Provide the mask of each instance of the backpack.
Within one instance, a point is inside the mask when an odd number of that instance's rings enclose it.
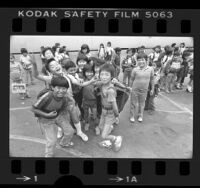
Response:
[[[123,110],[125,105],[128,100],[129,96],[129,93],[127,89],[126,88],[122,88],[116,84],[115,85],[108,88],[108,89],[113,88],[116,92],[116,100],[118,108],[119,113]]]

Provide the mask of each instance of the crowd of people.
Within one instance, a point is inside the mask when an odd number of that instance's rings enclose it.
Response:
[[[30,98],[28,86],[35,83],[33,78],[43,81],[45,85],[44,89],[38,93],[36,101],[32,106],[32,110],[45,136],[47,142],[46,146],[45,157],[53,157],[57,141],[63,147],[69,147],[73,145],[72,139],[75,133],[84,141],[88,142],[88,136],[81,130],[83,129],[87,132],[93,125],[96,135],[101,135],[103,141],[99,143],[102,147],[112,148],[116,151],[120,150],[123,140],[121,135],[116,136],[112,132],[120,122],[119,118],[119,114],[122,110],[130,95],[130,121],[134,123],[136,117],[139,123],[143,121],[143,111],[147,109],[150,115],[155,111],[154,99],[162,89],[165,93],[173,93],[174,91],[183,89],[183,83],[188,74],[191,76],[186,88],[186,92],[193,92],[193,52],[185,48],[185,44],[181,43],[179,47],[175,44],[165,46],[163,50],[159,45],[154,47],[151,53],[146,53],[145,46],[134,48],[130,48],[126,50],[126,57],[122,59],[120,47],[113,48],[110,41],[105,48],[104,44],[100,44],[96,57],[90,53],[90,47],[86,44],[82,45],[77,57],[76,62],[72,61],[66,47],[57,43],[52,47],[46,47],[42,46],[40,55],[42,63],[42,69],[38,70],[36,59],[29,54],[27,49],[23,48],[21,50],[20,62],[16,62],[13,54],[10,55],[10,77],[13,83],[26,83],[27,88],[25,93],[20,93],[21,99]],[[121,71],[124,77],[121,82],[119,77]]]

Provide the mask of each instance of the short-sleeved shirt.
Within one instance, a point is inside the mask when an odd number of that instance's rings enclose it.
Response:
[[[74,104],[74,99],[68,96],[64,97],[60,99],[56,99],[54,96],[52,91],[49,91],[40,97],[33,105],[33,107],[42,111],[46,113],[51,113],[49,112],[55,111],[57,112],[57,116],[56,117],[63,111],[67,108],[71,109]],[[53,118],[48,118],[51,119]]]
[[[83,87],[83,100],[96,100],[95,93],[95,86],[93,84],[89,84],[89,85]]]
[[[134,68],[132,72],[131,79],[135,80],[133,82],[132,89],[134,90],[138,90],[142,92],[144,92],[148,91],[148,87],[151,80],[152,81],[154,78],[154,71],[152,67],[147,66],[147,67],[143,68],[145,69],[139,69],[141,68],[137,67],[135,69]]]
[[[28,54],[26,57],[22,55],[20,57],[20,62],[22,62],[23,66],[25,69],[29,69],[32,68],[32,65],[30,56]]]
[[[114,87],[114,85],[111,86],[105,90],[101,87],[101,99],[103,108],[110,109],[111,111],[112,107],[112,103],[116,101],[116,91]]]

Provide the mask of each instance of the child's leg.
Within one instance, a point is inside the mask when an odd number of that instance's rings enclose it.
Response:
[[[33,77],[32,69],[29,69],[29,72],[32,85],[34,80]]]
[[[89,106],[85,103],[87,102],[83,102],[84,118],[84,122],[87,123],[89,123]]]
[[[64,146],[70,143],[72,139],[74,134],[74,130],[70,124],[69,120],[68,120],[61,115],[59,115],[56,119],[56,124],[60,127],[62,128],[64,135],[61,140],[60,144]]]
[[[123,84],[126,85],[127,83],[127,71],[125,69],[123,76]]]
[[[25,82],[28,86],[28,81],[29,79],[28,78],[29,74],[28,76],[28,70],[24,69],[25,78]]]
[[[130,106],[130,118],[134,117],[134,116],[136,113],[136,107],[138,103],[138,95],[136,91],[132,91],[131,93]]]
[[[166,77],[165,84],[165,90],[168,94],[169,93],[169,89],[170,81],[170,73],[168,73]]]
[[[39,119],[38,121],[43,131],[47,142],[46,143],[45,153],[45,157],[53,157],[56,144],[57,140],[57,125],[55,124],[55,120],[49,120],[42,118],[43,119]]]
[[[131,75],[131,71],[129,72],[128,73],[128,86],[130,86]]]
[[[139,93],[138,96],[138,101],[139,105],[138,110],[138,117],[139,117],[143,118],[143,114],[144,110],[145,102],[147,96],[147,92],[143,92],[145,93]]]
[[[145,105],[144,110],[149,110],[149,107],[150,103],[149,105],[150,101],[150,91],[148,91],[147,96],[145,101]]]

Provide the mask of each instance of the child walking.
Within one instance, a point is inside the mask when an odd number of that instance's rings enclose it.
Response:
[[[98,54],[98,58],[102,60],[105,60],[106,53],[105,49],[104,44],[101,43],[99,47]]]
[[[128,86],[130,85],[131,73],[133,69],[136,65],[136,63],[133,57],[133,53],[132,49],[128,49],[126,52],[127,54],[126,58],[122,61],[122,64],[123,74],[124,72],[123,77],[123,83],[124,85],[128,85]],[[128,84],[127,82],[128,79]]]
[[[22,64],[24,71],[25,75],[25,79],[26,85],[29,85],[29,77],[30,77],[30,81],[32,82],[30,82],[33,86],[34,83],[32,71],[32,63],[31,58],[28,54],[28,53],[27,49],[23,48],[21,48],[21,53],[22,55],[20,57],[20,63]]]
[[[147,61],[148,57],[147,55],[143,53],[139,53],[137,56],[137,59],[138,67],[134,68],[132,72],[130,84],[130,87],[132,87],[131,97],[130,112],[130,121],[135,123],[136,107],[138,104],[138,121],[141,122],[143,121],[143,113],[145,105],[145,102],[147,95],[149,84],[150,82],[151,92],[150,90],[150,95],[153,95],[154,91],[154,71],[152,67],[147,66]]]

